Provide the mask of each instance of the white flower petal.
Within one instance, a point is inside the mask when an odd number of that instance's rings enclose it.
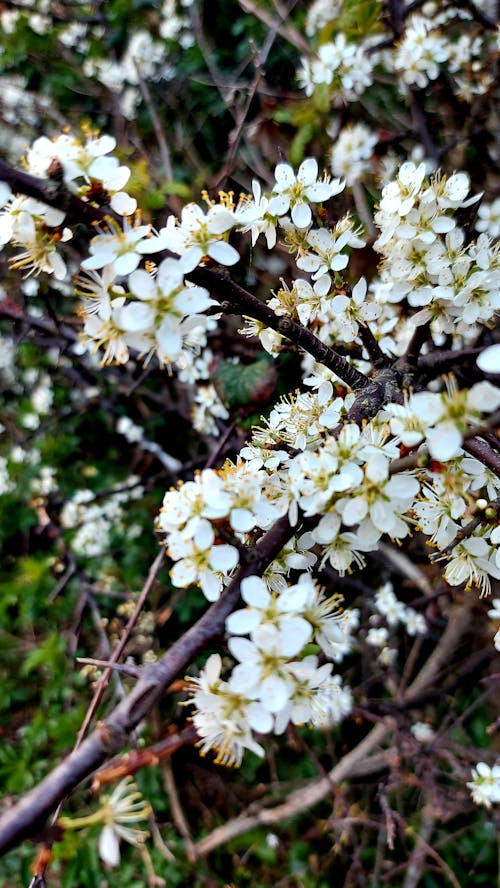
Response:
[[[100,834],[98,842],[98,846],[99,854],[104,863],[111,867],[115,867],[119,865],[120,859],[119,841],[117,836],[111,825],[105,825]]]
[[[129,216],[136,212],[137,206],[137,201],[125,192],[120,191],[113,195],[110,202],[111,208],[121,216]]]
[[[308,204],[301,202],[294,204],[291,214],[293,223],[299,228],[306,228],[310,224],[312,216],[310,208]]]
[[[500,374],[500,343],[490,346],[480,353],[476,362],[479,368],[485,373]]]
[[[238,562],[239,558],[238,550],[235,547],[225,544],[214,546],[211,552],[209,561],[212,568],[223,573],[227,573],[235,567]]]
[[[430,430],[427,434],[427,442],[430,454],[435,459],[441,461],[446,461],[457,455],[460,449],[462,442],[462,437],[457,427],[453,423],[445,422],[440,424],[434,429]]]
[[[211,244],[208,249],[208,255],[217,262],[224,265],[233,265],[239,261],[240,255],[236,249],[226,242],[222,241],[218,241]]]

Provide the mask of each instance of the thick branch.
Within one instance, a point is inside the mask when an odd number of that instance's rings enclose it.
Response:
[[[245,577],[258,574],[276,557],[293,532],[287,518],[283,517],[269,530],[252,551],[252,559],[241,567],[219,601],[212,605],[202,618],[179,639],[160,660],[146,668],[133,690],[80,746],[75,750],[38,785],[0,818],[0,854],[4,853],[26,838],[35,834],[60,801],[111,756],[116,754],[125,744],[127,736],[147,714],[169,686],[187,667],[202,648],[212,639],[224,631],[225,621],[238,601],[241,580]]]
[[[15,169],[0,159],[0,180],[8,183],[13,191],[33,198],[66,213],[68,222],[93,223],[103,223],[110,217],[115,217],[115,213],[109,208],[100,208],[75,196],[64,186],[58,181],[51,179],[41,179],[25,172]]]
[[[234,282],[226,273],[202,267],[198,267],[187,275],[190,281],[207,288],[223,304],[224,311],[246,315],[264,324],[294,342],[314,357],[316,361],[334,372],[344,382],[354,389],[363,389],[369,382],[368,378],[345,359],[323,343],[307,328],[287,317],[279,317],[271,308]]]
[[[463,449],[480,461],[500,478],[500,454],[494,450],[485,442],[477,438],[473,438],[464,442]]]

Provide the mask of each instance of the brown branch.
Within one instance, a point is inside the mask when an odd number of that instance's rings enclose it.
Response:
[[[432,138],[426,112],[423,103],[426,96],[411,87],[407,88],[407,97],[411,112],[414,128],[419,137],[425,151],[426,157],[433,161],[437,168],[439,161],[439,152]]]
[[[242,565],[220,599],[177,641],[161,659],[145,668],[142,676],[126,699],[121,702],[106,719],[37,786],[29,792],[0,818],[0,854],[5,853],[24,839],[35,834],[58,803],[111,756],[116,754],[125,744],[127,737],[147,714],[165,691],[209,641],[223,632],[227,616],[232,612],[239,598],[240,582],[244,577],[260,574],[279,553],[292,534],[288,518],[284,517],[276,522],[248,555],[248,562]]]
[[[104,223],[110,217],[122,220],[111,209],[98,207],[75,196],[61,183],[52,179],[42,179],[12,167],[0,159],[0,180],[9,184],[13,191],[35,199],[66,213],[67,222],[94,223]]]
[[[103,785],[121,779],[126,776],[133,774],[143,767],[155,765],[161,760],[172,756],[174,752],[183,747],[195,744],[199,739],[198,733],[192,725],[189,725],[181,731],[169,735],[164,739],[151,746],[138,750],[134,749],[115,761],[110,762],[105,768],[97,772],[94,778],[92,786],[94,790],[99,788]]]
[[[498,476],[500,477],[500,454],[495,452],[492,447],[484,441],[477,438],[473,438],[465,441],[463,445],[464,450],[465,450],[485,465]]]
[[[227,313],[235,313],[250,317],[271,328],[298,345],[314,357],[316,361],[334,372],[345,383],[355,389],[362,389],[369,384],[369,379],[346,360],[322,342],[307,328],[287,317],[279,317],[271,308],[234,282],[227,273],[203,267],[199,267],[186,274],[189,280],[208,289],[222,304],[223,310]],[[172,255],[169,251],[162,251]]]
[[[475,358],[484,350],[484,346],[472,348],[465,348],[461,350],[437,350],[433,351],[428,354],[420,356],[417,363],[418,368],[426,379],[430,379],[436,376],[454,369],[457,365],[461,368],[467,358]]]

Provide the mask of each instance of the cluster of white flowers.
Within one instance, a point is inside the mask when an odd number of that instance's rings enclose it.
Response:
[[[479,197],[467,198],[470,185],[467,174],[457,172],[449,177],[436,175],[429,180],[425,174],[425,165],[406,162],[400,168],[396,179],[385,186],[375,220],[381,232],[373,246],[383,255],[377,299],[395,304],[406,300],[410,307],[418,310],[411,315],[412,325],[430,322],[433,334],[457,334],[468,340],[477,332],[477,323],[489,324],[500,306],[498,287],[500,276],[500,247],[492,244],[486,234],[466,245],[464,233],[457,225],[453,216],[457,209],[471,206]]]
[[[208,259],[230,266],[239,260],[239,254],[227,239],[232,229],[250,231],[253,244],[263,232],[269,247],[274,246],[279,226],[300,270],[313,278],[298,278],[273,294],[268,304],[279,315],[287,315],[313,327],[322,341],[362,344],[358,328],[374,322],[374,334],[381,344],[401,354],[413,325],[430,321],[434,336],[450,333],[471,339],[478,323],[489,324],[498,306],[499,248],[492,245],[485,234],[465,246],[463,231],[456,226],[455,213],[478,200],[468,197],[469,179],[464,173],[426,178],[425,164],[403,163],[394,180],[385,185],[375,221],[381,230],[374,247],[384,255],[380,275],[369,287],[362,278],[349,292],[340,273],[347,268],[350,252],[365,243],[349,214],[330,227],[315,228],[311,204],[327,201],[343,190],[344,182],[319,177],[316,159],[307,158],[296,173],[289,164],[279,163],[275,171],[276,184],[264,197],[260,184],[254,181],[253,194],[234,205],[231,195],[221,194],[220,204],[209,203],[206,213],[196,204],[187,204],[178,220],[171,216],[159,233],[124,216],[122,226],[112,222],[90,241],[90,256],[83,261],[77,294],[83,295],[84,341],[89,348],[104,347],[104,362],[126,362],[131,348],[147,358],[155,355],[161,364],[183,368],[192,366],[216,320],[202,313],[216,304],[205,289],[185,283],[184,276]],[[115,142],[107,137],[89,137],[85,143],[66,135],[56,140],[38,139],[28,155],[31,168],[44,175],[55,158],[62,166],[67,183],[88,200],[97,180],[123,214],[135,210],[135,201],[121,190],[130,172],[108,155]],[[19,242],[25,227],[43,241],[41,254],[29,249],[14,259],[14,265],[63,272],[64,262],[56,249],[57,237],[47,235],[52,212],[42,205],[25,210],[27,198],[12,197],[3,189],[5,208],[0,217],[1,240]],[[282,336],[251,321],[245,332],[259,335],[264,346],[274,355],[282,345]],[[179,256],[138,270],[141,260],[167,248]],[[197,426],[214,432],[214,414],[205,421],[205,408],[197,410]],[[396,308],[405,300],[418,310],[410,318]],[[54,223],[62,224],[61,212]]]
[[[406,393],[404,403],[389,403],[361,427],[347,418],[356,396],[337,384],[336,374],[304,361],[304,390],[281,398],[235,460],[217,470],[209,469],[166,493],[157,526],[173,564],[170,577],[177,588],[198,584],[208,601],[216,601],[235,572],[242,548],[251,544],[278,519],[286,516],[297,532],[263,576],[243,584],[244,609],[228,620],[229,650],[238,663],[228,681],[221,681],[221,659],[212,659],[194,697],[196,725],[206,749],[216,745],[222,761],[239,761],[244,748],[260,749],[251,732],[282,731],[288,722],[333,723],[350,709],[350,695],[343,699],[330,662],[319,667],[315,653],[302,656],[305,646],[314,642],[335,663],[352,650],[358,615],[348,611],[341,630],[307,572],[296,585],[289,586],[291,570],[308,571],[316,564],[343,575],[365,565],[365,554],[376,549],[384,535],[399,543],[417,525],[447,562],[444,574],[450,585],[474,585],[486,594],[491,576],[500,576],[497,531],[488,517],[463,532],[476,513],[475,501],[498,496],[499,479],[463,451],[467,431],[500,406],[499,392],[487,381],[459,390],[451,378],[437,384],[434,391]],[[127,362],[131,349],[170,368],[176,366],[187,383],[210,379],[207,333],[217,321],[203,313],[217,305],[206,289],[188,282],[191,271],[210,260],[231,267],[240,257],[228,240],[232,230],[248,231],[254,244],[262,233],[269,248],[275,247],[279,230],[302,275],[270,295],[267,307],[312,329],[320,342],[358,348],[357,366],[370,368],[362,334],[365,326],[387,351],[400,353],[416,325],[428,322],[435,338],[450,332],[458,347],[475,335],[479,324],[490,324],[498,305],[498,254],[485,233],[467,244],[454,214],[473,203],[466,174],[427,177],[425,163],[405,162],[384,188],[375,220],[381,232],[374,245],[383,258],[379,279],[368,285],[363,277],[350,288],[344,277],[352,251],[365,245],[360,231],[348,214],[334,224],[316,223],[315,207],[341,193],[345,183],[320,174],[316,159],[306,158],[296,173],[288,163],[277,164],[274,187],[265,195],[259,182],[236,206],[231,195],[221,193],[219,203],[190,204],[157,233],[129,217],[98,232],[90,244],[90,256],[83,261],[77,292],[83,298],[84,341],[89,347],[104,346],[104,361]],[[75,148],[70,138],[61,140],[58,158],[70,187],[90,201],[96,177],[107,191],[123,186],[127,176],[108,154],[113,144],[97,136]],[[62,526],[76,528],[72,546],[79,554],[98,555],[108,545],[111,526],[121,519],[121,498],[115,493],[101,507],[88,492],[79,492],[63,509]],[[374,605],[389,627],[402,622],[410,635],[425,632],[425,621],[387,590],[378,594]],[[228,418],[209,383],[195,399],[195,427],[212,433],[215,417]],[[427,453],[440,465],[393,472],[393,461],[411,449]],[[373,624],[365,640],[380,649],[379,661],[387,666],[394,656],[384,626]],[[245,332],[259,333],[264,346],[275,355],[286,344],[283,335],[251,321]],[[53,142],[38,140],[29,162],[47,175]],[[144,445],[144,436],[126,420],[121,431]],[[148,258],[166,249],[178,255],[155,263]],[[302,516],[316,521],[310,533],[300,532]],[[5,219],[16,199],[4,191]],[[117,201],[123,209],[131,198],[126,195]]]
[[[370,171],[371,167],[369,162],[378,139],[378,135],[362,123],[357,123],[343,128],[335,139],[331,152],[331,168],[334,175],[344,178],[347,186],[351,186],[356,182],[361,180],[366,172]]]
[[[354,35],[347,40],[342,31],[332,39],[328,30],[328,42],[324,42],[322,29],[329,21],[333,24],[338,14],[338,3],[326,4],[320,0],[310,7],[306,27],[309,36],[319,38],[320,45],[312,57],[303,59],[297,76],[307,95],[312,95],[316,90],[327,91],[330,102],[335,106],[356,101],[379,77],[383,80],[388,75],[396,75],[396,81],[403,94],[409,88],[425,89],[431,81],[435,81],[443,70],[449,75],[455,92],[462,100],[470,102],[475,96],[484,94],[494,82],[494,74],[491,63],[495,53],[495,35],[493,30],[480,35],[474,27],[471,12],[466,9],[452,7],[444,10],[442,4],[432,3],[423,4],[419,12],[406,16],[401,37],[390,49],[383,37],[385,32],[381,30],[375,39],[371,33],[357,42]]]
[[[171,573],[174,585],[183,587],[195,582],[199,584],[206,597],[212,601],[219,597],[224,582],[240,558],[236,545],[223,543],[220,537],[222,519],[227,520],[227,531],[237,543],[236,535],[245,534],[257,527],[269,526],[280,514],[280,509],[272,502],[272,493],[268,498],[265,491],[268,481],[266,473],[242,461],[237,466],[227,462],[222,471],[207,469],[198,474],[193,481],[185,483],[165,494],[158,522],[158,529],[166,534],[165,542],[171,557],[176,563]]]
[[[101,235],[94,249],[94,260],[105,265],[102,275],[92,271],[88,278],[80,276],[78,293],[88,297],[81,307],[84,318],[84,339],[90,347],[105,344],[104,362],[126,363],[131,348],[146,356],[147,361],[155,354],[161,366],[170,366],[184,359],[186,340],[191,344],[194,336],[207,329],[207,318],[200,313],[215,303],[204,288],[185,285],[181,263],[174,259],[165,259],[152,274],[140,268],[129,275],[127,290],[115,284],[118,264],[125,258],[135,267],[139,261],[139,254],[134,252],[135,243],[126,254],[115,256],[103,251],[119,248],[118,244],[105,243],[114,236]],[[139,226],[138,232],[146,226]],[[111,258],[111,264],[105,264]]]
[[[149,30],[134,27],[122,53],[110,59],[109,51],[98,55],[95,50],[105,33],[104,25],[97,20],[79,21],[68,20],[63,26],[60,22],[61,12],[52,2],[29,3],[25,1],[16,8],[1,10],[0,15],[1,31],[13,41],[17,26],[28,27],[37,35],[53,34],[64,48],[74,50],[83,60],[82,70],[88,78],[94,78],[116,95],[121,110],[125,117],[132,118],[141,99],[140,80],[147,79],[155,80],[170,79],[175,71],[169,58],[171,45],[175,43],[183,50],[194,44],[194,36],[187,11],[193,0],[166,0],[158,5],[155,16],[151,18]],[[58,27],[54,28],[54,12]],[[19,123],[19,112],[15,118]],[[0,57],[3,50],[0,44]]]
[[[219,436],[219,430],[216,419],[225,420],[229,419],[230,414],[222,402],[214,386],[210,384],[206,385],[197,386],[194,395],[194,403],[192,409],[192,418],[193,428],[201,434],[217,437]]]
[[[409,635],[423,634],[426,630],[426,622],[424,617],[412,608],[402,603],[395,594],[391,583],[387,582],[376,592],[374,600],[375,607],[379,614],[383,616],[390,628],[400,624],[404,625]]]
[[[460,453],[464,433],[470,425],[478,424],[482,413],[491,413],[500,407],[500,389],[486,381],[474,384],[470,389],[459,390],[453,378],[446,378],[446,385],[441,392],[418,392],[409,396],[404,405],[389,403],[384,410],[390,417],[390,430],[396,437],[397,442],[411,448],[425,439],[430,453],[434,459],[444,462],[448,461]]]
[[[120,164],[117,158],[109,155],[116,145],[115,139],[109,136],[99,137],[89,133],[81,139],[69,133],[64,133],[51,140],[43,136],[34,141],[26,156],[26,171],[41,178],[62,174],[65,185],[82,200],[94,201],[98,182],[98,197],[123,217],[135,212],[137,202],[122,190],[130,175],[130,170]],[[2,183],[0,189],[0,245],[4,246],[10,242],[15,246],[22,247],[22,252],[14,256],[11,262],[11,267],[21,269],[29,274],[43,272],[54,275],[59,280],[66,278],[67,268],[58,246],[72,238],[71,228],[64,227],[65,213],[26,196],[11,196],[9,187]],[[141,233],[142,238],[149,232],[149,225]]]
[[[30,480],[30,491],[40,497],[46,497],[58,489],[57,472],[55,467],[45,465],[40,467],[38,476]]]
[[[376,660],[383,666],[390,666],[397,656],[397,649],[389,646],[390,630],[402,624],[409,636],[425,634],[427,625],[424,617],[412,608],[404,604],[396,596],[391,583],[387,582],[375,593],[374,606],[378,614],[370,617],[370,627],[366,635],[366,643],[380,650]],[[385,620],[387,626],[381,625],[381,620]]]
[[[77,490],[65,503],[61,511],[60,520],[62,528],[73,532],[70,541],[71,549],[78,555],[88,558],[95,558],[105,553],[110,545],[112,531],[124,533],[126,529],[123,507],[128,501],[140,498],[144,492],[138,476],[129,476],[122,485],[118,485],[101,500],[89,489]]]
[[[361,96],[372,84],[373,59],[367,54],[363,46],[347,40],[345,34],[341,33],[332,41],[320,46],[316,56],[311,59],[303,59],[301,68],[298,73],[298,77],[300,84],[308,96],[312,95],[316,87],[323,84],[327,85],[334,104],[341,105],[345,102],[352,102]]]
[[[393,61],[395,70],[401,78],[403,83],[424,89],[429,81],[437,78],[440,70],[439,65],[448,60],[448,44],[444,36],[434,29],[433,23],[419,15],[413,15],[407,20],[403,37],[396,50]]]
[[[221,194],[221,204],[210,204],[206,213],[198,204],[190,203],[183,209],[180,220],[170,216],[165,227],[153,235],[147,225],[131,225],[127,218],[121,227],[110,222],[110,230],[101,232],[90,241],[90,257],[83,261],[82,269],[89,274],[80,276],[78,294],[86,297],[81,309],[84,319],[84,339],[89,347],[105,345],[104,362],[126,363],[131,348],[148,357],[155,354],[161,364],[176,365],[184,370],[195,362],[193,355],[206,345],[206,334],[216,322],[201,313],[216,303],[204,288],[189,285],[183,277],[208,258],[229,267],[239,261],[239,252],[226,240],[231,229],[251,230],[254,240],[272,225],[275,244],[277,223],[292,230],[308,230],[312,221],[310,202],[324,202],[343,189],[343,184],[326,176],[319,180],[317,162],[311,158],[302,163],[296,176],[289,164],[278,164],[275,171],[276,183],[268,199],[260,200],[260,187],[255,183],[253,199],[246,197],[235,207],[230,195]],[[333,256],[346,246],[360,246],[361,242],[350,219],[343,219],[337,226],[334,243],[316,245],[312,231],[310,247],[318,253],[325,268],[344,268],[348,259],[343,254],[340,264]],[[179,258],[165,260],[148,271],[137,268],[143,256],[151,256],[165,249],[173,251]],[[205,426],[204,408],[196,412],[197,425],[212,433],[214,416],[223,414],[219,404]],[[115,281],[128,274],[128,288]]]
[[[350,713],[352,706],[351,689],[343,687],[339,676],[332,676],[332,663],[318,664],[318,657],[313,654],[303,655],[305,646],[314,641],[330,658],[333,650],[344,641],[343,616],[338,610],[337,599],[325,599],[308,574],[303,574],[295,584],[277,592],[270,588],[265,579],[250,576],[242,581],[241,590],[245,608],[236,611],[227,619],[228,647],[237,664],[226,682],[220,679],[222,661],[217,653],[210,658],[199,678],[192,680],[195,687],[192,702],[196,709],[193,720],[201,739],[202,750],[217,749],[218,760],[226,764],[240,763],[245,747],[263,756],[264,751],[252,734],[282,733],[289,723],[330,726],[338,723]]]

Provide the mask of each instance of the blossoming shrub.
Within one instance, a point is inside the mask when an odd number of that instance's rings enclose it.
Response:
[[[105,867],[109,885],[144,878],[206,885],[192,863],[233,838],[235,883],[276,884],[286,857],[288,884],[329,885],[332,873],[351,885],[380,880],[407,886],[415,871],[431,886],[430,863],[451,881],[492,874],[488,828],[473,805],[493,810],[499,799],[499,767],[488,746],[497,726],[490,702],[498,637],[498,599],[483,601],[499,577],[499,359],[495,333],[500,276],[492,135],[492,90],[498,38],[488,3],[404,9],[402,4],[315,3],[283,21],[265,7],[244,7],[230,23],[242,72],[253,62],[245,104],[228,84],[225,23],[196,4],[145,4],[147,22],[126,21],[123,3],[77,23],[51,6],[2,12],[1,68],[8,97],[16,84],[24,102],[6,104],[5,123],[23,128],[29,145],[0,163],[0,241],[3,261],[0,492],[5,562],[0,580],[0,609],[6,624],[2,710],[8,720],[0,767],[9,799],[0,826],[0,849],[34,833],[47,814],[40,778],[58,779],[44,760],[70,752],[68,790],[129,741],[129,756],[96,776],[96,787],[123,778],[82,814],[83,796],[74,794],[45,837],[54,857],[35,861],[35,878],[55,878],[64,886],[98,883]],[[85,75],[90,101],[53,124],[12,48],[22,38],[31,62],[41,51],[40,35],[61,50],[69,90]],[[215,124],[191,117],[197,91],[222,112],[229,151],[207,155]],[[41,84],[66,109],[56,57]],[[24,846],[4,863],[6,880],[29,859]],[[272,91],[285,89],[275,67],[289,60],[286,100],[274,103]],[[210,878],[228,878],[225,855],[217,852]],[[472,836],[468,852],[452,835],[466,825]],[[178,87],[175,134],[163,90],[173,99]],[[211,86],[186,82],[206,64]],[[250,802],[261,806],[260,816],[235,819]],[[121,839],[139,849],[121,863]],[[81,120],[90,111],[110,132]],[[272,788],[282,801],[273,812],[267,806]],[[78,764],[93,746],[96,766]],[[282,820],[295,816],[294,827],[282,837]],[[273,831],[247,837],[260,822]],[[221,767],[241,765],[241,780]],[[374,823],[384,843],[372,841]]]

